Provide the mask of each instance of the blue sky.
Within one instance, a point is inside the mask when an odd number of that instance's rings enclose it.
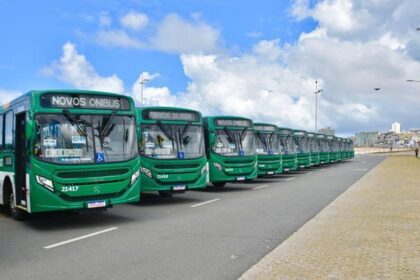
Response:
[[[129,83],[134,82],[140,71],[159,72],[161,77],[153,81],[154,86],[167,86],[174,92],[185,90],[187,79],[183,72],[181,63],[177,54],[153,50],[122,49],[97,45],[89,36],[100,30],[98,19],[103,13],[110,17],[113,26],[119,27],[118,19],[126,13],[132,11],[144,13],[153,21],[160,21],[168,14],[175,13],[188,20],[197,15],[207,23],[218,28],[221,32],[222,47],[228,52],[237,53],[248,51],[257,39],[265,39],[279,38],[283,42],[294,42],[302,31],[308,31],[314,28],[314,22],[310,20],[298,22],[290,14],[291,1],[264,1],[256,3],[252,1],[115,1],[84,0],[86,1],[55,1],[53,6],[50,1],[3,1],[0,5],[0,26],[2,26],[0,52],[0,73],[2,77],[1,87],[25,91],[34,88],[65,88],[70,86],[53,78],[40,75],[39,70],[59,57],[64,43],[71,42],[78,46],[78,50],[85,55],[101,75],[117,74],[121,79]],[[258,38],[250,37],[251,33],[258,34]]]
[[[420,80],[420,32],[416,31],[420,24],[418,14],[420,2],[416,0],[384,1],[370,0],[323,0],[253,1],[109,1],[87,0],[83,1],[0,1],[0,101],[5,102],[30,89],[71,88],[112,91],[132,96],[140,104],[140,77],[151,80],[144,87],[144,104],[185,107],[201,110],[204,115],[224,114],[245,116],[261,122],[270,122],[280,126],[315,130],[315,80],[323,91],[319,101],[318,127],[332,126],[340,135],[348,135],[358,131],[388,131],[393,121],[401,122],[403,130],[420,126],[418,116],[420,83],[406,83],[407,78]]]

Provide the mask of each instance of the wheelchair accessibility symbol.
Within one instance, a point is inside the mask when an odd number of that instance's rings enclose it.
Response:
[[[105,160],[104,153],[100,152],[98,153],[96,153],[95,161],[98,163],[104,162]]]

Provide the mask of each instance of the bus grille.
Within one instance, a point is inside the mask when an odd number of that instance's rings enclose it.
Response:
[[[126,168],[122,169],[103,170],[91,171],[83,171],[65,172],[61,172],[57,174],[58,177],[66,179],[67,178],[78,178],[97,177],[114,176],[123,175],[129,172],[130,170]]]
[[[85,196],[71,197],[64,194],[60,194],[60,198],[61,198],[66,201],[71,202],[91,201],[98,200],[103,200],[110,199],[121,196],[127,191],[127,187],[119,192],[115,193],[104,194],[100,195],[93,195]]]
[[[201,165],[199,164],[182,164],[164,165],[160,164],[155,166],[158,169],[184,169],[193,168],[197,168]]]

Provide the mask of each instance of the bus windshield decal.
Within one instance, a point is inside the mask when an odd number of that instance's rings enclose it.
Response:
[[[42,107],[49,108],[71,108],[94,109],[101,109],[124,110],[130,110],[130,105],[128,99],[121,97],[98,95],[90,95],[68,94],[70,95],[63,94],[59,94],[50,93],[42,95],[40,101]]]
[[[179,121],[186,121],[195,122],[199,121],[200,118],[198,113],[196,112],[184,112],[172,111],[152,110],[145,110],[143,113],[143,118],[147,120],[165,120],[172,121],[170,120]]]
[[[252,127],[252,123],[250,120],[240,119],[216,119],[215,121],[215,125],[218,126],[231,126],[248,127]]]

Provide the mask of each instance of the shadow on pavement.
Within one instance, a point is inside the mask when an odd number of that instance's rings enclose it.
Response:
[[[141,197],[140,202],[132,204],[128,204],[131,206],[146,207],[161,206],[168,205],[189,204],[197,202],[199,202],[202,200],[192,198],[187,196],[186,197],[186,193],[175,194],[171,197],[162,197],[158,194],[148,193],[146,193],[141,195]]]
[[[106,211],[94,212],[54,212],[33,214],[27,221],[23,222],[24,226],[29,227],[32,229],[42,231],[49,231],[84,228],[82,229],[95,228],[99,226],[116,226],[134,221],[133,220],[125,216]]]

